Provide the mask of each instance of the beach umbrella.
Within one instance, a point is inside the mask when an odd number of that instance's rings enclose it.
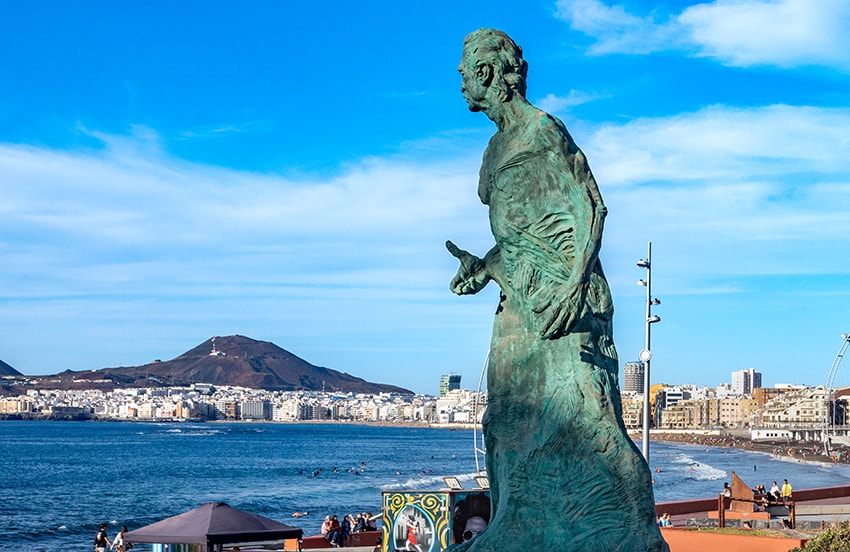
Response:
[[[220,551],[225,544],[245,544],[293,539],[300,539],[303,534],[302,530],[256,514],[233,508],[222,502],[210,502],[202,505],[197,508],[124,534],[124,538],[127,543],[183,544],[199,545],[203,551]]]

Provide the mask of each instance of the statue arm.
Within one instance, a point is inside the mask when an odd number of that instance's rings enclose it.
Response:
[[[499,254],[498,246],[494,246],[482,259],[466,251],[459,248],[451,241],[447,241],[446,246],[449,252],[461,262],[456,274],[451,281],[450,288],[453,293],[460,295],[476,293],[485,287],[493,277],[494,269],[498,262]]]

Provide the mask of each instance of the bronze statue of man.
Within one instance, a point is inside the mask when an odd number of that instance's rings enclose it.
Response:
[[[501,287],[500,303],[495,317],[488,372],[488,406],[483,420],[491,498],[491,516],[488,528],[472,540],[451,549],[458,552],[599,551],[668,551],[655,522],[651,475],[646,463],[624,429],[618,385],[618,361],[612,335],[613,301],[598,257],[606,209],[587,161],[560,120],[532,106],[525,98],[527,65],[518,46],[502,31],[483,28],[466,36],[461,64],[462,90],[471,110],[484,112],[498,127],[483,156],[478,189],[480,200],[488,206],[495,246],[481,259],[447,241],[448,250],[460,260],[460,268],[450,284],[454,294],[476,294],[492,279]]]

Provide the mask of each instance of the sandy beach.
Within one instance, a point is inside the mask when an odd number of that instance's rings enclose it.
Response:
[[[822,444],[818,443],[786,440],[769,442],[762,441],[756,442],[748,438],[729,434],[711,435],[684,433],[674,433],[652,432],[651,439],[656,441],[682,443],[715,447],[729,447],[767,453],[777,458],[800,462],[822,462],[850,464],[850,448],[842,445],[833,445],[827,455]]]

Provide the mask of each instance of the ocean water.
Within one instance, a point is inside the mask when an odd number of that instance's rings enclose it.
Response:
[[[365,511],[380,512],[382,491],[404,489],[441,489],[444,475],[460,476],[461,483],[470,488],[475,469],[472,431],[401,427],[385,427],[339,424],[273,424],[56,422],[0,421],[0,551],[36,551],[91,552],[93,536],[101,522],[109,523],[111,537],[122,524],[134,529],[194,508],[205,502],[219,501],[302,528],[306,534],[316,534],[325,515]],[[761,453],[681,444],[651,443],[651,454],[656,502],[716,496],[733,470],[751,486],[787,478],[797,489],[850,484],[850,467],[785,461]],[[303,517],[291,517],[295,511],[310,513]]]

